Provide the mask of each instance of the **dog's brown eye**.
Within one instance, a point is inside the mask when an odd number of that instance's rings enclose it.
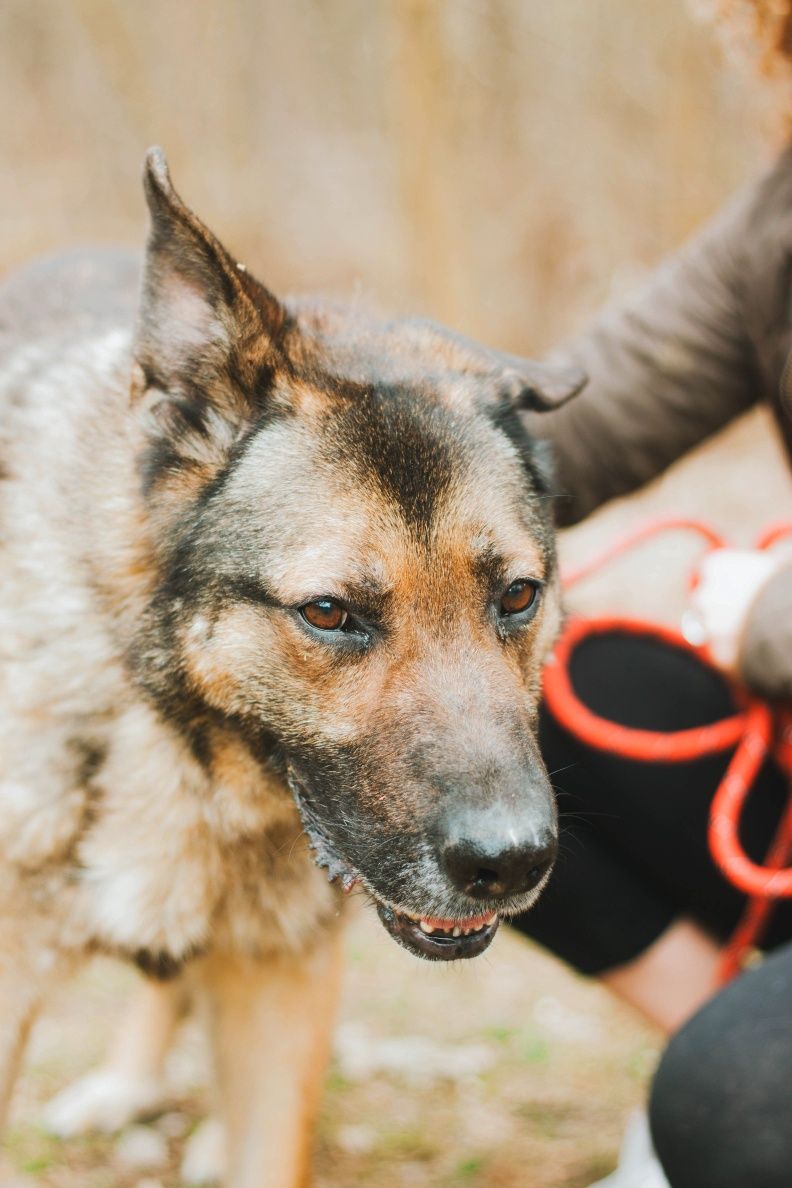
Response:
[[[529,609],[537,598],[537,587],[532,582],[525,580],[519,580],[512,583],[506,590],[501,599],[500,609],[503,616],[510,616],[519,614]]]
[[[347,622],[348,614],[338,603],[331,599],[321,599],[309,603],[300,608],[300,612],[305,620],[314,627],[322,630],[333,631],[341,630]]]

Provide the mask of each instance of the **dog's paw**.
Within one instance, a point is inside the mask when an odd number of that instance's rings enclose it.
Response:
[[[204,1120],[194,1132],[186,1144],[180,1171],[181,1182],[187,1186],[207,1185],[219,1183],[224,1179],[226,1160],[225,1130],[219,1119],[211,1117]]]
[[[154,1113],[163,1106],[166,1100],[166,1092],[161,1083],[154,1080],[133,1080],[111,1070],[101,1070],[87,1075],[68,1087],[51,1100],[45,1108],[41,1121],[45,1130],[59,1138],[68,1138],[96,1131],[109,1133],[119,1130],[140,1117]]]

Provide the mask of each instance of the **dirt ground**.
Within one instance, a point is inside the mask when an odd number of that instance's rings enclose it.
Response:
[[[482,1188],[582,1188],[612,1167],[626,1116],[642,1099],[658,1050],[658,1038],[597,986],[577,978],[537,949],[504,930],[484,958],[451,969],[419,963],[391,943],[370,912],[362,908],[350,932],[343,1010],[317,1138],[318,1185],[327,1188],[476,1185]],[[37,1122],[43,1101],[98,1061],[136,975],[110,961],[97,961],[61,992],[37,1027],[13,1109],[2,1184],[7,1188],[174,1188],[183,1141],[206,1110],[207,1067],[200,1032],[193,1023],[186,1024],[171,1060],[172,1106],[141,1133],[60,1143],[44,1135]],[[565,560],[587,557],[629,527],[658,514],[704,514],[734,540],[746,544],[760,525],[792,510],[792,491],[762,417],[754,417],[636,501],[613,507],[564,539]],[[676,538],[592,581],[574,597],[591,608],[619,607],[672,619],[678,614],[685,570],[694,550]]]
[[[370,913],[362,909],[351,931],[344,1005],[317,1140],[318,1184],[324,1188],[476,1185],[497,1188],[581,1188],[608,1168],[626,1112],[639,1101],[657,1050],[655,1038],[609,1000],[603,991],[578,979],[515,935],[499,935],[486,958],[451,969],[421,964],[394,945]],[[187,1023],[171,1059],[172,1107],[150,1127],[165,1139],[151,1166],[127,1166],[124,1137],[60,1142],[47,1138],[35,1124],[41,1105],[56,1090],[97,1062],[135,975],[108,961],[98,961],[62,993],[38,1028],[6,1145],[13,1170],[3,1182],[26,1188],[175,1188],[182,1142],[206,1109],[206,1060],[200,1031]]]

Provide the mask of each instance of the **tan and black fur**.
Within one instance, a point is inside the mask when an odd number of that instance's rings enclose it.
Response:
[[[0,291],[0,639],[0,1099],[7,1102],[28,1027],[54,979],[90,952],[118,953],[162,978],[182,976],[209,998],[228,1133],[228,1184],[233,1188],[289,1188],[307,1179],[308,1126],[321,1076],[333,1006],[342,883],[362,885],[395,938],[427,956],[441,955],[443,936],[422,942],[416,918],[455,920],[528,907],[545,881],[554,846],[555,812],[534,736],[541,667],[559,620],[550,492],[540,452],[520,421],[520,409],[558,404],[582,386],[580,374],[491,353],[422,321],[377,322],[329,303],[276,301],[187,209],[172,188],[162,154],[152,149],[144,174],[152,228],[140,286],[135,260],[114,252],[79,253],[28,269]],[[445,856],[454,839],[487,845],[506,822],[536,865],[524,879],[467,886],[449,877]],[[517,621],[503,614],[503,592],[521,579],[536,589],[536,604]],[[342,630],[317,629],[300,608],[330,599],[350,617]],[[463,939],[447,955],[465,956]]]

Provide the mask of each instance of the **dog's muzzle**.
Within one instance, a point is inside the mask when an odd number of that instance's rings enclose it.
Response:
[[[387,900],[371,884],[365,875],[341,855],[334,840],[329,836],[305,784],[290,763],[287,775],[316,864],[325,869],[331,882],[338,881],[347,894],[360,885],[374,902],[380,921],[394,940],[413,954],[427,960],[448,961],[472,958],[484,952],[493,940],[503,915],[526,910],[533,904],[547,879],[557,851],[554,832],[545,833],[540,842],[533,827],[529,839],[520,839],[510,818],[500,818],[499,828],[493,828],[493,812],[489,809],[487,828],[467,814],[454,816],[451,827],[434,839],[439,867],[447,882],[450,898],[468,908],[468,914],[444,917],[419,914]],[[502,838],[507,824],[508,843]]]

